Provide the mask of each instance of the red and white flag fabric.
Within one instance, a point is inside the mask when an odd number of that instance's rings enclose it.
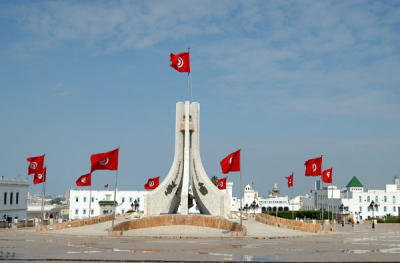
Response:
[[[222,171],[223,174],[230,173],[228,172],[235,171],[240,171],[240,150],[237,151],[230,154],[221,161],[220,163]]]
[[[222,190],[225,189],[226,189],[226,187],[227,177],[219,179],[218,180],[218,189]]]
[[[119,148],[116,149],[108,152],[95,154],[91,155],[91,172],[95,171],[96,170],[118,170],[118,158]]]
[[[170,56],[171,65],[170,66],[180,72],[186,72],[190,73],[190,53],[188,52],[183,52],[175,55],[176,54],[171,53]]]
[[[329,168],[331,169],[324,170],[322,176],[322,181],[326,183],[332,183],[332,172],[333,168]]]
[[[144,186],[145,189],[150,190],[156,189],[159,185],[159,177],[155,177],[157,178],[152,178],[148,179],[148,181]]]
[[[293,172],[290,176],[286,177],[285,177],[288,181],[288,188],[294,187],[292,186],[294,185],[293,180],[294,175]]]
[[[37,173],[34,174],[34,178],[33,182],[34,184],[38,184],[41,183],[46,182],[46,174],[47,170],[46,167],[44,167],[41,172]]]
[[[304,163],[305,167],[306,165],[305,176],[319,176],[323,173],[321,172],[322,166],[322,156],[320,157],[308,160]]]
[[[83,175],[79,177],[76,181],[76,185],[79,186],[91,186],[91,173],[90,173]]]
[[[109,184],[104,185],[105,188],[108,188],[109,186]]]
[[[28,170],[28,175],[34,174],[38,174],[43,172],[43,168],[44,160],[45,155],[40,155],[42,156],[30,157],[26,159],[29,163]]]

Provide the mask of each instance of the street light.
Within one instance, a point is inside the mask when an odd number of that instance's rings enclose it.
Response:
[[[377,204],[372,200],[369,206],[370,209],[372,209],[372,228],[375,228],[374,217],[374,210],[378,208],[378,204]]]
[[[344,210],[344,206],[342,203],[339,207],[339,209],[341,216],[342,223],[342,227],[344,227],[344,222],[343,215],[342,215]]]

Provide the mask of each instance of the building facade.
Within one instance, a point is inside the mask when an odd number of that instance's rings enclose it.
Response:
[[[0,219],[4,219],[11,216],[11,219],[19,219],[23,220],[27,218],[27,199],[29,188],[29,184],[26,180],[12,179],[6,179],[2,178],[0,181]]]
[[[365,190],[363,185],[355,175],[346,186],[346,188],[340,190],[335,186],[328,186],[316,191],[312,194],[306,197],[303,201],[303,210],[319,210],[332,211],[335,217],[344,216],[352,218],[356,221],[360,221],[374,217],[383,218],[389,216],[400,216],[400,184],[397,177],[394,178],[394,184],[386,184],[385,189],[373,190]]]
[[[113,213],[114,190],[70,190],[68,194],[69,198],[69,219],[79,219],[86,218],[90,216],[96,216]],[[116,214],[124,214],[130,210],[144,211],[144,195],[148,192],[144,191],[120,191],[116,190]]]

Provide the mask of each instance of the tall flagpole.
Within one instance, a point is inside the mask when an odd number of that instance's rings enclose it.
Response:
[[[41,219],[43,225],[44,223],[44,204],[45,188],[45,183],[46,185],[45,181],[43,182],[42,183],[42,195],[41,210]],[[47,174],[47,171],[46,172]]]
[[[115,179],[114,197],[113,208],[112,226],[112,231],[114,231],[114,224],[115,218],[116,202],[116,196],[117,182],[118,174],[118,170],[116,170]]]
[[[188,72],[187,79],[187,101],[190,101],[190,97],[189,88],[190,90],[189,86],[190,88],[189,82],[190,84],[190,72]],[[188,49],[189,59],[190,57],[190,48],[188,48]]]
[[[241,161],[242,149],[240,149],[240,156],[239,160],[240,164],[240,191],[241,195],[240,202],[240,229],[242,232],[242,228],[243,206],[242,206],[244,195],[244,190],[242,186],[242,168]]]
[[[293,187],[294,189],[294,173],[292,170],[292,176],[293,174],[292,181],[292,219],[294,219],[294,206],[293,201],[294,191]]]
[[[321,206],[321,210],[322,214],[321,219],[324,220],[324,197],[322,197],[322,201],[323,201]],[[324,183],[323,182],[322,178],[322,174],[320,175],[321,183],[321,190],[323,190]],[[321,173],[323,170],[323,159],[321,162]],[[323,156],[324,155],[321,155],[321,160]]]

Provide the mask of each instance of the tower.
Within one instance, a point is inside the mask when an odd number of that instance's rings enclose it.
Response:
[[[188,214],[188,196],[189,183],[191,182],[192,186],[193,196],[201,214],[205,214],[217,216],[225,216],[230,212],[231,201],[228,193],[220,191],[211,181],[207,175],[203,166],[200,155],[200,104],[197,102],[191,102],[187,101],[184,103],[179,101],[176,105],[175,140],[175,150],[174,159],[170,169],[166,177],[160,185],[154,190],[145,195],[145,216],[152,216],[166,214],[172,214],[177,213],[179,206],[181,214]]]

